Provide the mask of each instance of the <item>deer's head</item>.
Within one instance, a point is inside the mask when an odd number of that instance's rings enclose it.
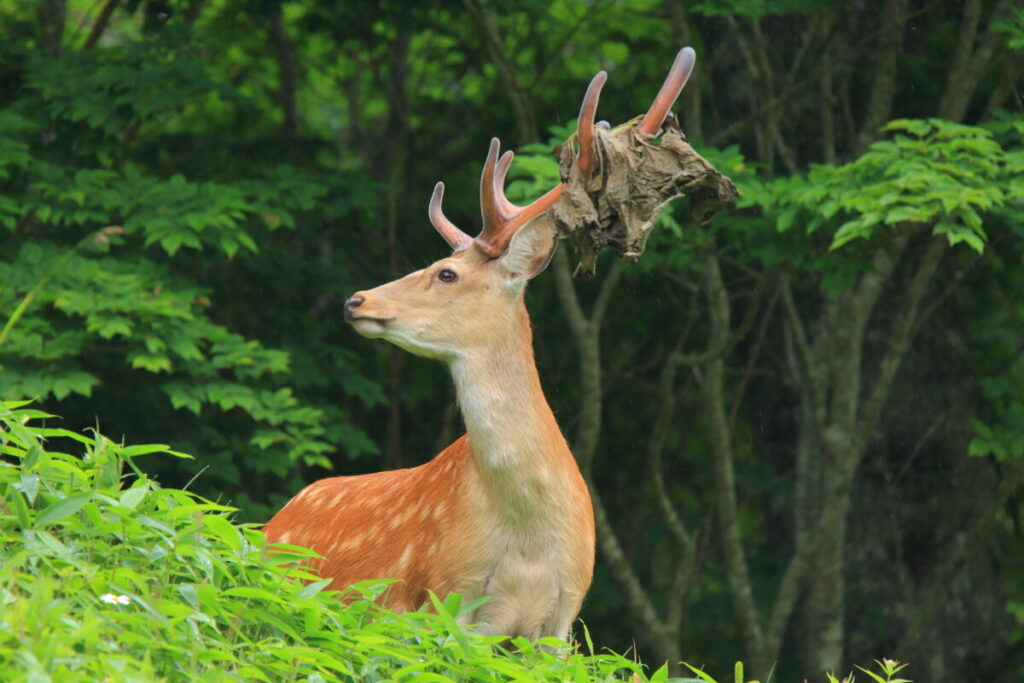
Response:
[[[566,188],[563,182],[526,207],[514,206],[504,195],[505,177],[514,156],[510,150],[499,158],[500,141],[492,139],[481,177],[480,198],[483,226],[479,235],[473,239],[447,219],[441,210],[444,183],[437,183],[428,209],[431,222],[453,250],[451,255],[398,280],[353,295],[345,304],[345,317],[362,336],[385,339],[415,354],[450,361],[515,334],[530,335],[522,296],[527,282],[545,269],[554,250],[556,240],[546,214]],[[643,133],[657,133],[692,69],[695,55],[690,48],[681,49],[662,89],[638,127]],[[581,108],[577,136],[579,150],[575,164],[585,175],[592,171],[594,128],[595,116],[600,91],[608,75],[602,70],[591,80]]]
[[[429,216],[435,227],[453,249],[451,255],[405,277],[370,290],[357,292],[345,303],[345,316],[362,336],[383,338],[415,354],[446,360],[485,344],[518,323],[523,314],[522,295],[526,283],[546,267],[556,244],[552,230],[544,214],[561,193],[561,185],[527,207],[517,207],[506,200],[503,189],[505,176],[513,157],[512,151],[498,158],[499,141],[493,138],[481,178],[480,196],[484,228],[476,238],[471,238],[444,216],[441,207],[444,185],[438,182],[430,203]]]

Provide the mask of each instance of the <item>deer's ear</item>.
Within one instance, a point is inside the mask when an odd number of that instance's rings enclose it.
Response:
[[[512,237],[508,248],[498,261],[508,277],[514,281],[524,283],[537,275],[547,267],[554,252],[556,242],[551,226],[545,215],[541,215],[521,227]]]

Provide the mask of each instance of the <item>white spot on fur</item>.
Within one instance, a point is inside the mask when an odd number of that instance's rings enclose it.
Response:
[[[406,546],[406,547],[398,561],[397,571],[401,572],[405,570],[412,555],[412,546]]]
[[[391,517],[388,524],[390,529],[394,530],[405,524],[414,509],[406,507],[401,511]]]
[[[363,535],[356,535],[350,537],[339,543],[336,547],[339,552],[345,552],[359,546],[363,541]]]

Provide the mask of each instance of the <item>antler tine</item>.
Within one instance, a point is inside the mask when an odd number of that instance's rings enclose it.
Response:
[[[507,173],[515,154],[509,151],[498,158],[500,144],[495,137],[491,144],[481,177],[481,187],[480,194],[483,229],[475,240],[476,244],[489,256],[496,258],[503,254],[516,231],[524,224],[548,210],[558,199],[566,185],[560,184],[527,206],[521,207],[511,203],[505,196],[503,187]]]
[[[638,128],[641,133],[654,134],[660,129],[669,111],[685,85],[694,67],[696,59],[696,52],[690,47],[684,47],[678,52],[672,67],[661,89]]]
[[[561,183],[527,206],[519,207],[508,201],[504,193],[504,185],[507,172],[514,158],[514,153],[508,151],[498,159],[499,142],[493,137],[481,178],[481,208],[484,227],[476,242],[489,255],[496,257],[503,253],[516,229],[551,208],[565,190],[565,184]],[[592,165],[595,116],[601,90],[607,79],[607,73],[602,70],[595,75],[588,86],[580,111],[578,126],[578,139],[580,150],[577,160],[578,167],[585,173],[589,173]]]
[[[494,190],[494,181],[500,143],[496,137],[491,139],[490,145],[481,176],[480,187],[480,200],[482,219],[482,231],[479,238],[489,239],[501,227],[502,219]]]
[[[607,73],[602,70],[595,75],[588,86],[579,114],[577,135],[580,150],[577,160],[577,165],[584,174],[590,173],[593,156],[594,123],[600,92],[607,79]]]
[[[498,160],[493,183],[495,193],[501,213],[506,217],[510,217],[521,209],[507,200],[503,190],[507,173],[515,156],[513,151],[509,150],[504,153]]]
[[[442,205],[444,190],[444,182],[438,182],[435,186],[429,205],[428,214],[432,224],[453,250],[458,251],[464,249],[472,242],[472,238],[456,226],[443,214]]]

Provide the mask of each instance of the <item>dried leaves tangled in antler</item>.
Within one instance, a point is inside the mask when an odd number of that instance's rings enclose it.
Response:
[[[611,130],[595,127],[593,144],[595,163],[590,173],[584,173],[576,163],[571,139],[555,150],[566,187],[549,214],[557,234],[572,240],[579,260],[574,276],[593,276],[598,252],[607,245],[629,264],[636,262],[644,250],[652,226],[668,203],[682,196],[690,197],[690,217],[696,224],[706,224],[726,204],[739,195],[733,182],[717,170],[689,145],[674,116],[670,113],[663,125],[661,136],[641,132],[636,120]]]
[[[669,202],[683,195],[691,197],[691,218],[699,224],[706,223],[728,202],[739,195],[732,182],[715,169],[690,146],[670,110],[688,80],[697,59],[693,48],[685,47],[679,51],[660,91],[646,114],[614,129],[594,122],[600,92],[607,78],[606,72],[599,72],[590,83],[581,108],[576,139],[580,151],[574,154],[572,138],[555,150],[564,186],[561,195],[549,214],[558,237],[567,237],[574,243],[579,260],[575,275],[593,276],[598,250],[610,245],[626,262],[636,262],[644,250],[652,225]]]

